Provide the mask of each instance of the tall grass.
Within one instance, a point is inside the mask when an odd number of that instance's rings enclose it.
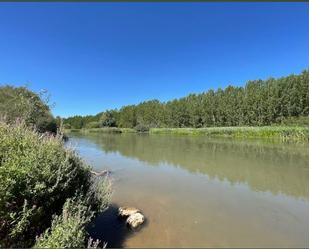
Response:
[[[202,135],[214,137],[224,137],[247,138],[279,138],[283,140],[304,140],[309,141],[309,127],[301,127],[269,126],[264,127],[220,127],[198,128],[151,128],[150,131],[151,134],[168,134],[191,135]]]
[[[105,127],[101,128],[92,128],[74,129],[68,129],[64,130],[68,133],[71,132],[90,133],[133,133],[138,132],[134,129],[130,128],[126,128],[108,127]]]
[[[309,141],[309,126],[275,126],[253,127],[219,127],[197,128],[150,128],[148,132],[151,134],[164,134],[187,135],[201,135],[213,137],[221,137],[244,138],[275,138],[283,140],[296,140]],[[65,132],[95,133],[135,133],[139,130],[128,128],[118,128],[114,127],[112,128],[102,128],[80,129],[69,129]]]

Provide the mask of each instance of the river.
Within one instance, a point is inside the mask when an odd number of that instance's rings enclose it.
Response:
[[[91,133],[87,134],[71,133],[69,144],[78,151],[82,158],[96,170],[110,169],[111,173],[113,191],[111,208],[97,217],[89,230],[91,236],[107,242],[107,247],[309,247],[309,144],[285,143],[261,140],[212,139],[201,136],[118,134],[107,134]],[[118,206],[132,206],[141,209],[147,218],[147,223],[137,232],[131,232],[116,216]]]

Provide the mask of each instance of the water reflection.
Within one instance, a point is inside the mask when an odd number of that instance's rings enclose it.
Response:
[[[269,191],[274,194],[283,194],[308,199],[309,197],[309,148],[308,144],[291,144],[268,141],[246,141],[227,139],[211,139],[204,137],[174,136],[162,135],[112,134],[89,134],[85,137],[101,147],[106,152],[117,152],[126,157],[137,159],[141,161],[146,162],[150,165],[155,166],[165,163],[179,167],[191,172],[205,174],[211,179],[215,178],[229,181],[231,184],[242,183],[248,184],[251,189],[255,191]]]
[[[112,199],[114,206],[95,220],[94,227],[89,229],[91,236],[107,242],[109,247],[218,247],[308,247],[309,243],[308,231],[309,227],[309,192],[309,187],[308,144],[289,144],[261,141],[247,141],[180,136],[121,134],[95,134],[81,135],[75,134],[71,140],[85,160],[98,170],[107,168],[112,170],[113,186],[114,194]],[[117,218],[117,206],[134,206],[140,208],[147,218],[147,225],[137,233],[131,233]]]
[[[128,229],[125,222],[118,216],[118,210],[119,206],[113,202],[106,211],[96,217],[94,221],[87,227],[88,235],[95,240],[99,239],[102,243],[103,242],[107,243],[107,248],[120,248],[124,247],[124,242],[135,234],[133,230]]]

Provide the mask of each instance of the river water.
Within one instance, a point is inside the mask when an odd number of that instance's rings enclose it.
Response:
[[[107,247],[309,247],[309,144],[283,143],[271,141],[251,140],[215,139],[199,136],[118,134],[104,134],[92,133],[86,135],[71,133],[69,142],[72,147],[76,148],[82,158],[96,170],[110,169],[111,173],[113,191],[111,207],[103,214],[98,216],[89,229],[91,236],[107,242]],[[147,218],[145,225],[136,233],[127,229],[123,222],[116,217],[118,206],[132,206],[141,209]]]

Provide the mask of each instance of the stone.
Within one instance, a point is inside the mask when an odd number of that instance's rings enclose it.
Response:
[[[127,217],[129,216],[140,212],[140,210],[136,208],[132,207],[120,207],[118,210],[118,212],[119,216],[123,217]]]
[[[144,215],[140,214],[142,213],[136,212],[138,213],[131,214],[127,219],[127,221],[126,221],[129,226],[134,229],[140,226],[144,221],[145,220]]]

